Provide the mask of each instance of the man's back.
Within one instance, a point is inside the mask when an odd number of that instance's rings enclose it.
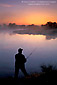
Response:
[[[15,59],[17,64],[24,64],[26,61],[26,59],[24,55],[19,53],[15,55]]]

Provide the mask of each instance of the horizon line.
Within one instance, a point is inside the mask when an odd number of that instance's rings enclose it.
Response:
[[[14,22],[10,22],[11,24],[15,23],[17,25],[44,25],[48,22],[53,22],[51,23],[56,22],[57,23],[56,21],[47,21],[46,23],[38,24],[33,24],[35,23],[31,24],[18,24]],[[8,25],[9,25],[9,23],[1,23],[0,25],[5,25],[3,24]]]

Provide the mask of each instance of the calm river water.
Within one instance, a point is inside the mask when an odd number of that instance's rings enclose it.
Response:
[[[23,53],[25,56],[25,57],[29,56],[29,55],[32,51],[32,54],[28,59],[26,63],[26,69],[29,74],[33,72],[40,72],[41,70],[40,66],[43,65],[50,65],[48,64],[56,66],[57,64],[57,38],[55,39],[49,39],[49,40],[45,37],[47,36],[41,35],[36,35],[22,34],[15,34],[7,32],[0,32],[0,77],[3,76],[1,77],[6,76],[14,76],[14,70],[15,58],[15,54],[16,54],[19,47],[23,48]],[[20,76],[24,76],[22,72],[20,70]]]

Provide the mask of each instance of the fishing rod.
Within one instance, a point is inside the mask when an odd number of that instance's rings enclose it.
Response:
[[[28,55],[26,59],[28,59],[33,53],[34,52],[35,52],[36,47],[29,55],[29,57]]]

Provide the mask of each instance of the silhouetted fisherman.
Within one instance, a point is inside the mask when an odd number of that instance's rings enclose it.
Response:
[[[21,70],[24,74],[25,76],[29,76],[28,75],[25,69],[26,58],[25,57],[22,53],[23,49],[19,48],[18,50],[18,54],[15,55],[15,78],[18,78],[19,69],[21,69]]]

